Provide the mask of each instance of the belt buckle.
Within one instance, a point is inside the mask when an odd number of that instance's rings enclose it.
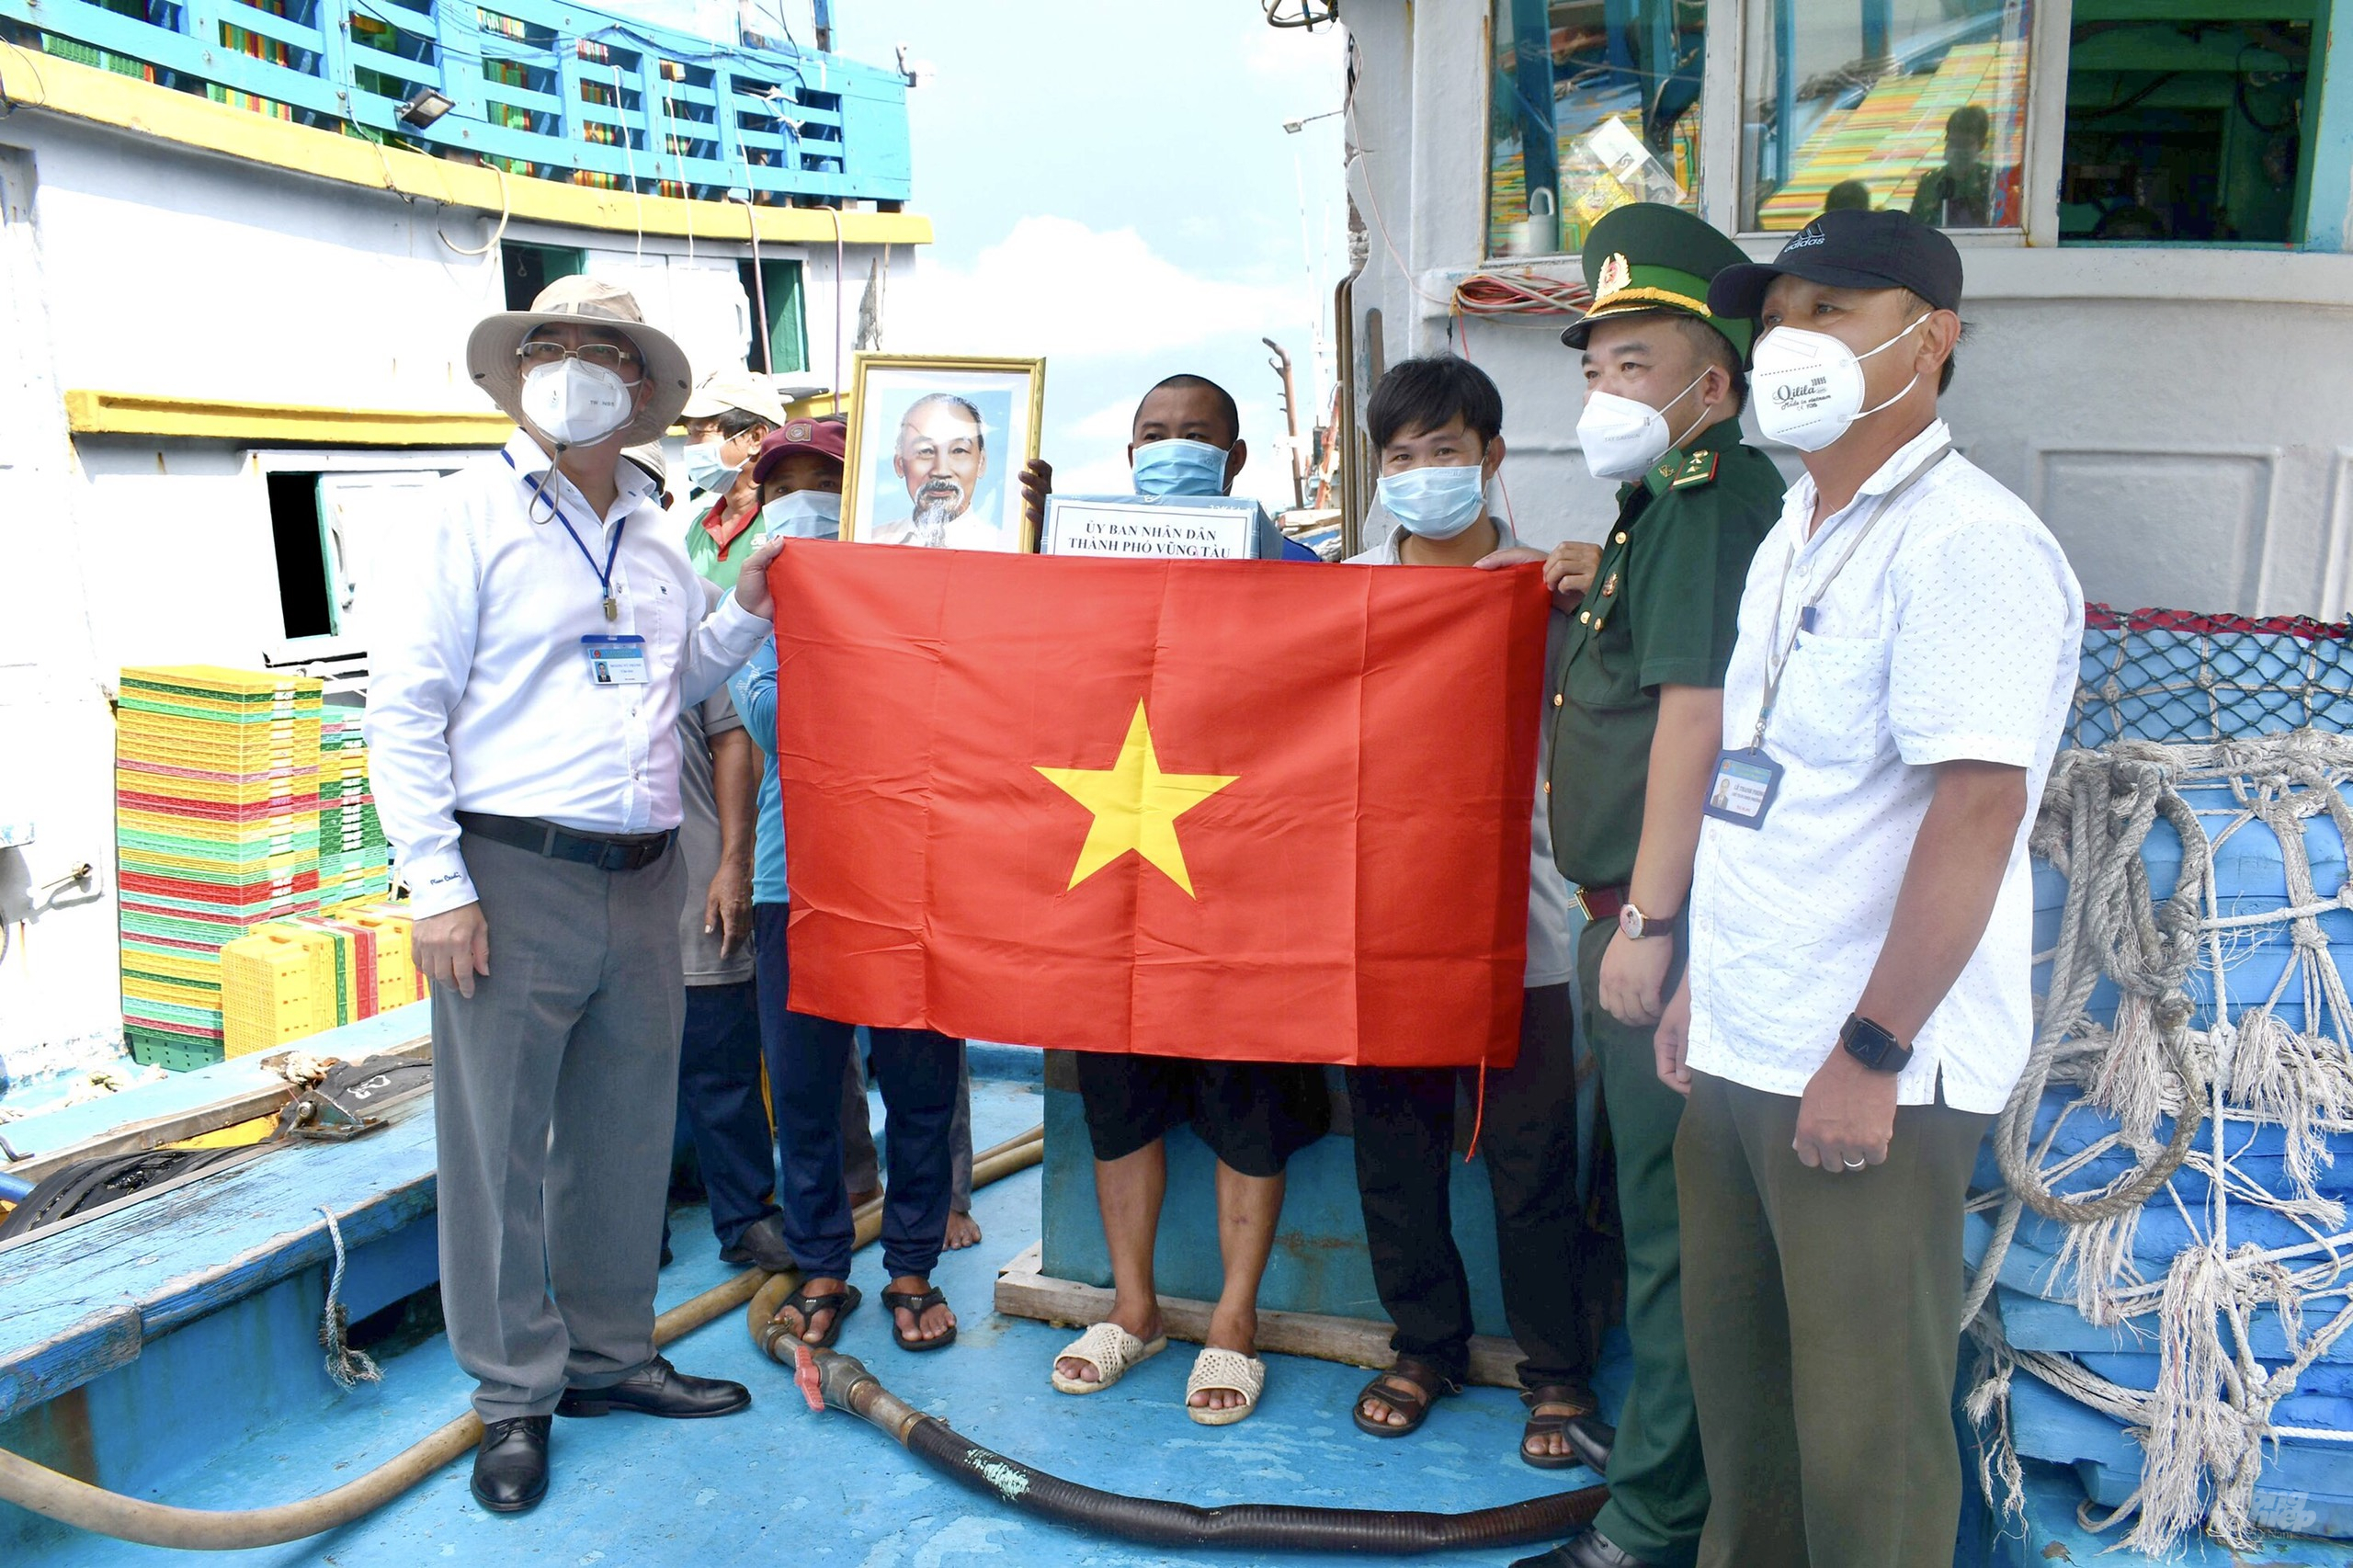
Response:
[[[1574,897],[1582,915],[1589,922],[1597,918],[1587,900],[1585,887],[1579,886],[1574,890]]]

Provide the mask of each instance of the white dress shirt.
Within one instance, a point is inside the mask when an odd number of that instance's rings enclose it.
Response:
[[[1554,710],[1548,700],[1542,706],[1542,725],[1533,815],[1529,926],[1524,986],[1530,988],[1567,983],[1574,978],[1574,963],[1569,931],[1570,887],[1553,861],[1544,775],[1552,750],[1551,738]],[[1403,560],[1400,551],[1407,531],[1401,527],[1393,528],[1385,541],[1347,559],[1347,564],[1400,564]],[[1515,547],[1519,542],[1505,519],[1495,517],[1499,549]],[[1548,640],[1558,640],[1563,619],[1556,614],[1549,624]],[[1548,645],[1546,669],[1550,668],[1554,649]]]
[[[2029,801],[1985,933],[1957,980],[1919,1032],[1897,1088],[1899,1104],[1945,1103],[1970,1112],[2000,1112],[2025,1062],[2034,1030],[2030,993],[2031,901],[2026,836],[2069,710],[2077,675],[2084,604],[2063,551],[2028,506],[1954,452],[1899,496],[1831,581],[1811,630],[1798,631],[1800,615],[1888,493],[1951,439],[1940,420],[1889,459],[1847,506],[1807,536],[1817,492],[1810,475],[1789,489],[1781,518],[1753,557],[1723,696],[1723,745],[1747,747],[1762,704],[1777,607],[1787,659],[1763,749],[1786,769],[1761,828],[1704,820],[1691,898],[1689,1068],[1774,1094],[1800,1096],[1857,1005],[1888,932],[1900,884],[1936,785],[1935,764],[1969,758],[2026,769]]]
[[[705,617],[705,588],[663,517],[652,482],[623,461],[617,502],[601,519],[531,437],[518,430],[502,451],[440,483],[420,518],[407,571],[394,574],[372,655],[366,729],[377,808],[420,919],[476,901],[460,850],[456,811],[546,819],[574,830],[608,834],[654,833],[680,824],[678,711],[716,689],[770,631],[731,595]],[[649,680],[643,685],[597,687],[581,640],[585,635],[642,636]],[[607,620],[598,574],[620,529],[610,581],[619,618]],[[551,516],[551,502],[561,506],[573,531]]]

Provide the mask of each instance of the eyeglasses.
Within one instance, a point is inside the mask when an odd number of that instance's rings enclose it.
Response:
[[[528,369],[555,365],[574,357],[591,366],[620,373],[633,374],[642,369],[642,360],[633,349],[623,346],[598,342],[586,343],[574,349],[552,339],[527,341],[517,349],[518,361]]]

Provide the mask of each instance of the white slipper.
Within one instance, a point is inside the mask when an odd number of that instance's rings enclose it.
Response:
[[[1167,1348],[1165,1335],[1146,1342],[1107,1320],[1092,1325],[1056,1356],[1050,1380],[1056,1390],[1068,1394],[1082,1395],[1100,1392],[1120,1381],[1127,1370]],[[1059,1371],[1059,1361],[1068,1358],[1086,1362],[1097,1368],[1099,1381],[1091,1381],[1067,1377]]]
[[[1205,1346],[1187,1380],[1187,1413],[1195,1423],[1219,1426],[1236,1423],[1252,1414],[1265,1385],[1266,1365],[1259,1358],[1214,1346]],[[1192,1394],[1206,1390],[1220,1390],[1241,1393],[1243,1403],[1221,1409],[1195,1406],[1190,1402]]]

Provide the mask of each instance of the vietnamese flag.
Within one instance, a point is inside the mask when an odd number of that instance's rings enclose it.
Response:
[[[1532,806],[1548,601],[1537,572],[1049,557],[796,540],[775,562],[779,764],[789,852],[791,1006],[818,1017],[1044,1047],[1220,1059],[1395,1065],[1507,1065],[1515,1059],[1524,974]]]

